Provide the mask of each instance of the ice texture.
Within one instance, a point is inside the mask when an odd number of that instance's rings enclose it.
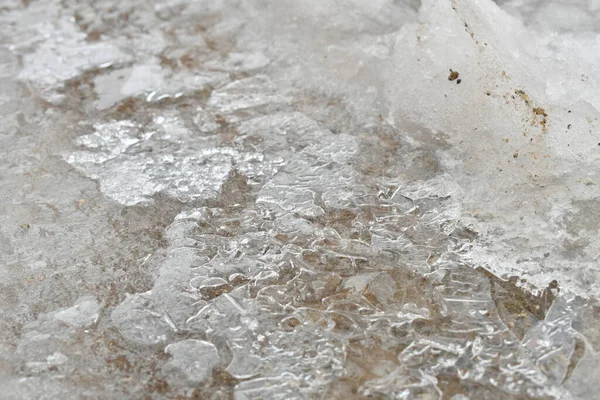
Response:
[[[11,399],[364,399],[597,399],[600,358],[600,273],[597,265],[600,245],[600,77],[600,3],[595,0],[348,0],[87,1],[5,0],[0,7],[0,367],[0,397]]]

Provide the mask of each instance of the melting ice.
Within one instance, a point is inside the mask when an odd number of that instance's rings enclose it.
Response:
[[[5,122],[0,130],[0,258],[2,330],[0,345],[0,389],[10,398],[181,398],[290,399],[294,398],[503,399],[596,399],[600,342],[599,277],[600,90],[600,5],[597,1],[473,0],[277,1],[246,0],[143,2],[65,2],[45,0],[34,2],[8,1],[0,14],[0,112]]]

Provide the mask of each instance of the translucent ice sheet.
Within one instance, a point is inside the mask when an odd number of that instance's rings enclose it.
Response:
[[[453,0],[330,0],[6,1],[0,4],[0,310],[0,397],[11,399],[483,399],[597,399],[600,361],[600,276],[597,263],[600,246],[600,134],[597,127],[600,109],[600,5],[597,1]]]

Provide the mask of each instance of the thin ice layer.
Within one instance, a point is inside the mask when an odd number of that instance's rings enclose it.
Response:
[[[303,398],[397,397],[402,398],[594,398],[599,343],[597,306],[590,297],[598,292],[596,263],[598,243],[597,147],[596,6],[591,2],[500,2],[507,12],[490,1],[353,1],[283,1],[268,5],[261,1],[167,2],[8,2],[0,12],[2,43],[2,115],[8,122],[0,134],[2,183],[0,247],[8,262],[2,265],[3,292],[1,355],[4,391],[15,398],[70,396],[166,397]]]

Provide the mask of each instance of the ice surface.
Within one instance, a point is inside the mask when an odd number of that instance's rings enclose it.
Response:
[[[113,1],[5,1],[0,8],[0,150],[0,391],[8,399],[80,398],[217,399],[391,398],[406,399],[596,399],[600,344],[598,249],[600,245],[600,136],[597,125],[600,112],[600,5],[599,1],[475,0],[276,1],[245,0],[141,2]]]
[[[95,298],[89,296],[78,299],[73,307],[57,312],[54,316],[54,318],[68,325],[87,327],[95,323],[99,316],[100,305]]]
[[[165,352],[169,354],[174,358],[165,365],[169,368],[182,371],[188,380],[198,383],[206,379],[212,371],[215,366],[219,364],[219,357],[215,346],[205,341],[190,339],[170,344],[165,347]]]

